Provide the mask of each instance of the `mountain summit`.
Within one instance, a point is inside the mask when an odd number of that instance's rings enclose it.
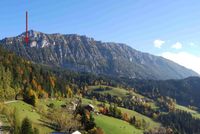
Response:
[[[31,30],[29,33],[29,44],[27,47],[24,42],[25,33],[22,34],[16,37],[6,38],[0,41],[0,44],[5,48],[16,53],[18,55],[28,59],[35,62],[69,69],[76,71],[83,72],[91,72],[97,74],[104,74],[114,76],[134,78],[145,79],[180,79],[185,78],[191,76],[198,76],[198,74],[193,71],[188,69],[173,62],[164,58],[152,55],[147,53],[143,53],[132,48],[124,44],[120,43],[110,43],[106,42],[96,41],[92,38],[87,37],[74,34],[63,35],[61,34],[47,34]]]

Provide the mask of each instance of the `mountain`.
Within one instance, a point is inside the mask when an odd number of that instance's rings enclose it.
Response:
[[[69,69],[76,71],[85,72],[91,72],[97,74],[106,74],[106,75],[123,77],[145,79],[178,79],[185,78],[191,76],[198,76],[198,74],[193,71],[186,68],[166,59],[146,53],[143,53],[132,48],[124,44],[120,43],[110,43],[106,42],[96,41],[92,38],[87,37],[74,34],[65,35],[59,34],[45,34],[41,32],[37,32],[33,30],[29,31],[30,40],[28,45],[24,44],[25,33],[15,37],[6,38],[0,41],[3,47],[10,51],[14,52],[18,55],[26,58],[37,63],[45,64]]]

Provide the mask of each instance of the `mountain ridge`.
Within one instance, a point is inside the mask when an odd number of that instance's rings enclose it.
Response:
[[[46,65],[56,66],[82,72],[89,72],[97,74],[103,74],[120,77],[136,78],[145,79],[180,79],[192,76],[200,76],[195,72],[164,58],[159,56],[155,56],[151,54],[141,52],[123,43],[105,42],[100,41],[96,41],[94,38],[90,38],[84,35],[72,34],[61,34],[57,33],[51,34],[47,34],[31,30],[29,32],[29,46],[26,46],[24,42],[25,32],[15,37],[11,37],[0,40],[0,44],[6,49],[14,52],[18,55],[26,58],[37,63],[48,64]]]

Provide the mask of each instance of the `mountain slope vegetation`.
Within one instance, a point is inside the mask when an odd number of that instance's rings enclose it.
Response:
[[[0,41],[0,43],[6,49],[16,53],[16,54],[34,62],[43,64],[65,68],[76,71],[83,72],[91,72],[97,74],[104,74],[112,76],[133,78],[148,79],[154,79],[158,80],[163,79],[180,79],[185,78],[191,76],[199,76],[195,72],[166,59],[146,53],[143,53],[132,48],[124,44],[120,43],[109,43],[98,41],[96,41],[92,38],[87,37],[74,34],[65,35],[57,34],[45,34],[41,32],[37,32],[32,30],[28,32],[30,36],[30,41],[28,45],[24,43],[25,32],[17,37],[7,38]]]
[[[191,132],[191,133],[199,133],[198,125],[187,126],[190,121],[194,124],[199,123],[199,102],[198,97],[199,77],[192,77],[180,80],[152,80],[130,79],[122,77],[113,77],[105,75],[97,75],[89,73],[83,73],[75,72],[64,69],[34,63],[17,56],[12,52],[10,52],[0,47],[0,91],[1,95],[0,112],[2,119],[0,117],[0,122],[7,118],[8,125],[7,130],[13,130],[20,131],[20,125],[17,121],[14,113],[18,113],[19,122],[24,120],[21,114],[26,111],[28,117],[30,115],[37,116],[36,120],[30,117],[30,121],[32,122],[34,127],[38,127],[38,131],[42,132],[57,131],[63,132],[71,130],[71,127],[90,134],[98,132],[104,133],[102,129],[108,132],[114,120],[132,130],[127,130],[127,134],[133,131],[140,133],[151,134],[157,131],[166,132],[175,132],[179,134]],[[95,111],[91,112],[84,109],[86,105],[91,105],[91,104],[95,106]],[[77,106],[73,111],[72,105],[78,101]],[[84,104],[85,98],[90,99],[90,102]],[[11,104],[8,100],[13,100],[18,99]],[[67,125],[69,120],[71,122],[70,126]],[[169,122],[171,118],[173,118],[173,122]],[[177,105],[176,103],[184,105],[184,106]],[[182,117],[187,121],[183,122]],[[101,120],[102,116],[106,120]],[[18,107],[19,104],[24,106]],[[121,128],[118,128],[120,133]],[[194,94],[190,92],[197,92]],[[16,110],[22,112],[16,112]]]
[[[168,96],[175,99],[180,104],[187,106],[189,105],[199,107],[200,109],[200,97],[199,99],[200,93],[200,77],[190,77],[185,79],[179,80],[168,80],[164,81],[146,80],[141,80],[137,79],[133,80],[128,80],[128,82],[125,80],[130,86],[135,88],[136,89],[142,94],[143,94],[152,98],[155,98],[161,96]]]

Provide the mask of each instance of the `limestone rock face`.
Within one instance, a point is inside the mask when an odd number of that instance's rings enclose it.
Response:
[[[87,37],[74,34],[63,35],[59,34],[47,34],[31,30],[29,33],[29,43],[27,46],[24,42],[25,33],[22,34],[16,37],[6,38],[0,41],[0,44],[5,48],[16,53],[16,54],[34,62],[48,65],[52,66],[56,66],[69,69],[76,71],[83,72],[91,72],[97,74],[102,74],[120,77],[124,77],[144,79],[178,79],[185,78],[191,76],[198,76],[198,74],[191,70],[190,70],[164,58],[151,55],[147,53],[143,53],[132,48],[127,45],[120,43],[110,43],[106,42],[96,41],[92,38]]]

